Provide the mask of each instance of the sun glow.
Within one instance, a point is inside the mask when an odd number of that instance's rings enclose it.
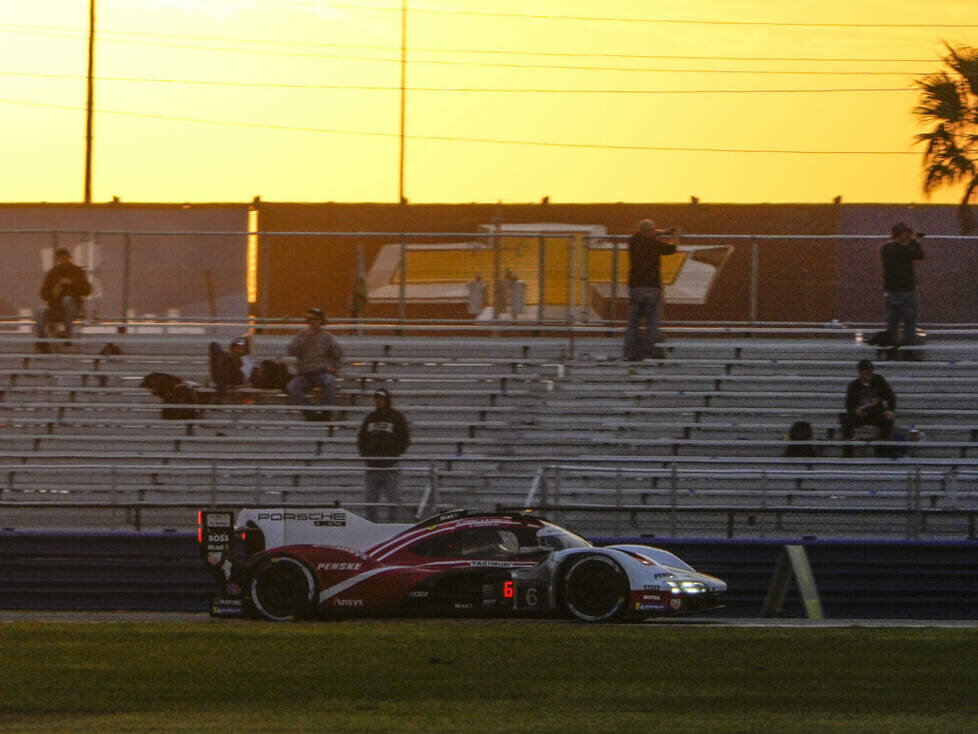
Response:
[[[476,10],[456,0],[408,3],[406,96],[405,187],[409,201],[666,201],[831,201],[921,201],[921,151],[914,147],[914,79],[939,69],[942,40],[978,45],[971,4],[950,0],[847,3],[800,0],[787,6],[748,0],[702,0],[664,5],[628,0],[598,12],[590,1],[506,0]],[[310,0],[98,0],[93,194],[96,201],[247,201],[257,194],[267,201],[395,201],[398,195],[401,25],[400,2],[322,2]],[[77,200],[81,189],[89,3],[74,0],[40,0],[7,9],[0,31],[8,59],[0,70],[0,101],[14,146],[6,155],[0,198],[11,201]],[[959,190],[937,191],[933,201],[957,201]]]

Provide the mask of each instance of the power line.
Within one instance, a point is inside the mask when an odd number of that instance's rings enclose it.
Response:
[[[760,94],[872,92],[897,92],[918,91],[916,87],[849,88],[743,89],[579,89],[523,88],[455,87],[432,87],[414,86],[405,88],[410,92],[491,93],[572,94],[653,95],[676,94]],[[99,82],[113,82],[235,87],[240,88],[257,88],[306,89],[360,91],[399,91],[400,85],[359,85],[224,81],[218,80],[192,80],[167,78],[117,77],[95,77]],[[0,75],[52,79],[79,79],[84,77],[77,75],[0,71]]]
[[[978,28],[978,24],[950,23],[880,23],[801,22],[779,21],[713,20],[681,18],[638,18],[603,16],[587,16],[556,14],[542,14],[462,9],[411,7],[411,13],[421,13],[540,20],[552,20],[621,23],[705,25],[716,26],[751,26],[774,27],[827,28],[878,28],[908,29],[945,28],[949,29]],[[390,6],[356,5],[338,2],[328,2],[329,7],[360,10],[387,11],[400,10]],[[316,5],[308,3],[293,3],[297,4]]]
[[[746,154],[827,155],[835,156],[852,155],[878,156],[897,155],[920,155],[912,151],[769,149],[670,146],[621,145],[519,140],[427,135],[407,135],[407,139],[423,141],[514,145],[537,147],[627,151],[692,152]],[[267,129],[286,131],[393,138],[398,138],[401,134],[393,132],[366,131],[280,125],[245,121],[215,120],[138,112],[101,109],[99,113],[142,118],[222,126]],[[82,109],[75,106],[5,99],[0,98],[0,104],[21,105],[72,111]]]
[[[939,61],[935,58],[805,57],[641,54],[541,51],[536,50],[424,47],[411,47],[415,53],[459,53],[503,55],[633,59],[731,61],[837,63],[928,63]],[[99,40],[112,42],[205,50],[293,56],[298,55],[319,56],[315,54],[298,54],[294,51],[270,52],[252,49],[176,44],[154,43],[123,38],[111,38],[110,35],[121,35],[252,44],[362,49],[385,51],[396,51],[397,47],[390,45],[337,43],[226,37],[152,33],[133,31],[104,31],[99,32]],[[62,33],[82,34],[78,29],[0,24],[0,32],[32,34],[82,40],[82,35],[66,36]],[[323,55],[322,58],[334,58],[385,61],[399,61],[399,59],[368,57]],[[615,67],[600,67],[554,67],[604,70],[619,70]],[[441,61],[447,63],[475,65],[479,62]],[[413,59],[412,63],[422,62],[439,63],[439,60]],[[639,68],[627,67],[620,70],[646,70]],[[885,72],[894,74],[914,72]],[[870,72],[846,72],[854,74]]]

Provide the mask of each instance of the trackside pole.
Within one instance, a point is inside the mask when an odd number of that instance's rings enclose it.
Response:
[[[778,616],[781,612],[791,577],[795,577],[807,619],[824,619],[823,611],[805,547],[801,545],[785,545],[775,570],[762,612],[762,617],[769,618]]]

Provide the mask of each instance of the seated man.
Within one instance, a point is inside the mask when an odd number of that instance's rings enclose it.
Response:
[[[879,429],[879,440],[889,440],[892,434],[895,416],[894,412],[896,401],[895,395],[885,378],[875,374],[872,362],[864,359],[859,362],[857,367],[859,376],[849,384],[846,396],[846,412],[840,415],[842,437],[846,440],[853,439],[856,429],[863,426],[874,426]],[[852,457],[852,448],[846,447],[843,454],[848,457]],[[875,453],[879,456],[886,455],[885,451],[878,447]]]
[[[224,398],[228,389],[253,384],[257,368],[254,360],[251,356],[250,340],[247,335],[234,338],[231,342],[229,351],[223,350],[217,342],[211,342],[209,346],[209,362],[210,374],[216,390],[216,396],[220,401]]]
[[[287,348],[288,354],[296,357],[298,374],[290,380],[286,388],[288,393],[295,403],[302,405],[312,405],[306,394],[316,387],[322,388],[322,395],[320,401],[322,406],[329,406],[334,403],[336,395],[336,381],[341,365],[343,356],[341,348],[333,337],[323,329],[325,318],[322,310],[318,308],[311,308],[307,311],[306,320],[308,327],[293,338]],[[304,415],[307,420],[330,420],[331,412],[325,409],[318,411],[304,411]]]
[[[57,336],[71,340],[74,320],[82,308],[84,298],[91,293],[91,286],[83,269],[72,262],[72,255],[67,248],[58,248],[55,253],[55,265],[46,273],[41,289],[41,297],[46,305],[39,309],[36,315],[36,334],[39,339],[46,339],[49,324],[62,322],[63,326]],[[50,351],[47,342],[37,342],[37,351],[44,353]]]

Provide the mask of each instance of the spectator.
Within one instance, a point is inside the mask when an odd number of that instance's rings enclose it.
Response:
[[[209,359],[210,375],[215,387],[217,400],[224,400],[228,388],[251,385],[259,369],[251,353],[250,337],[246,334],[233,339],[230,343],[228,351],[223,350],[217,342],[211,342],[209,346]]]
[[[914,262],[923,259],[924,253],[912,230],[905,224],[901,222],[891,227],[891,238],[881,248],[884,282],[884,298],[887,326],[887,340],[889,346],[912,345],[916,343],[918,305],[917,300]],[[900,339],[899,326],[902,321],[904,338]]]
[[[409,430],[403,413],[392,408],[390,394],[385,388],[374,391],[375,409],[364,418],[358,432],[358,443],[359,453],[366,458],[367,469],[365,477],[365,497],[367,518],[376,523],[378,516],[377,504],[383,496],[388,504],[388,522],[396,521],[399,504],[399,472],[396,466],[396,458],[403,454],[410,442]]]
[[[483,281],[482,272],[477,272],[473,280],[466,284],[467,296],[468,300],[467,305],[467,311],[470,316],[477,317],[481,314],[486,302],[487,284]]]
[[[336,379],[340,369],[343,357],[341,348],[333,337],[323,329],[325,318],[322,310],[318,308],[310,308],[306,316],[307,328],[295,336],[288,345],[288,354],[297,357],[297,375],[291,379],[285,389],[296,403],[302,405],[312,405],[306,394],[315,387],[320,387],[322,391],[321,405],[325,406],[334,404],[336,395]],[[305,411],[306,420],[331,420],[331,411],[323,410],[318,412]]]
[[[846,412],[840,415],[843,440],[852,440],[857,429],[867,425],[877,427],[879,440],[889,440],[892,434],[895,416],[896,397],[886,379],[874,373],[873,364],[868,360],[861,360],[857,366],[859,377],[849,384],[846,396]],[[848,446],[844,450],[844,456],[852,457],[852,448]],[[887,455],[885,451],[878,447],[875,453],[879,456]]]
[[[625,334],[624,357],[630,361],[639,361],[646,357],[663,358],[665,352],[656,346],[662,310],[662,289],[660,267],[660,256],[675,253],[678,230],[658,231],[653,220],[644,219],[640,222],[639,230],[629,238],[629,286],[630,314]],[[663,234],[671,234],[674,243],[665,243],[657,238]],[[640,339],[640,325],[645,320],[646,336],[644,341]]]
[[[65,248],[58,248],[55,252],[55,265],[46,274],[42,284],[40,295],[46,305],[40,308],[36,315],[36,334],[39,339],[46,339],[49,325],[59,323],[64,324],[57,336],[68,340],[72,338],[74,320],[82,310],[84,298],[91,293],[91,286],[83,269],[73,263],[71,252]],[[42,354],[50,351],[47,342],[39,341],[35,349]]]

